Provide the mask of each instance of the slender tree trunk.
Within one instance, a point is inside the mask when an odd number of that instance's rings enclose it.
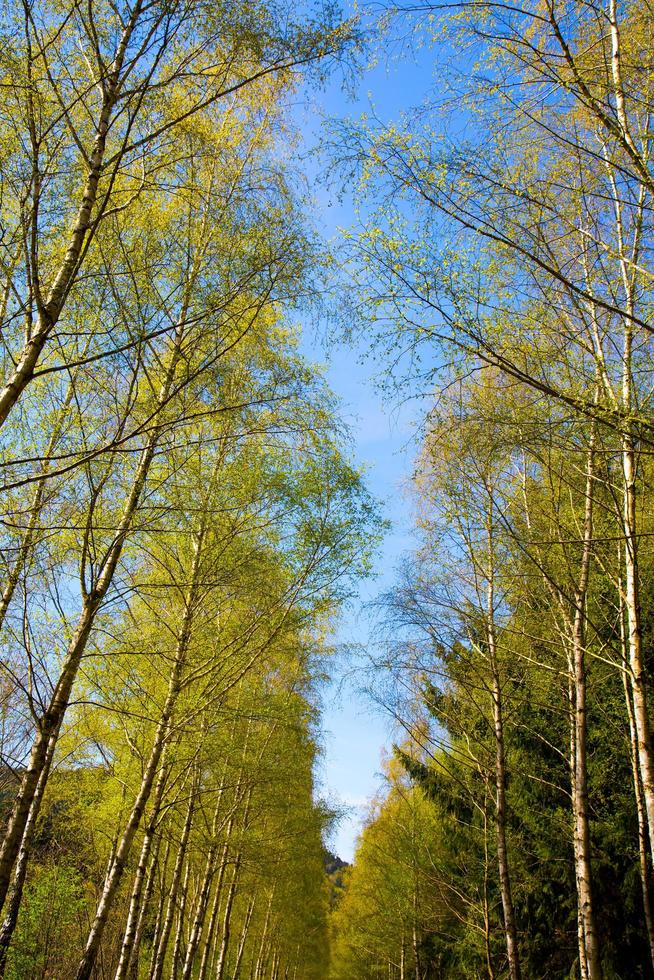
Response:
[[[592,889],[591,846],[588,806],[586,737],[587,733],[587,695],[585,639],[586,605],[592,550],[595,434],[593,429],[587,457],[582,554],[578,585],[575,598],[572,643],[572,662],[574,697],[571,705],[574,725],[572,794],[574,825],[573,841],[578,901],[581,916],[588,980],[602,980],[603,974],[594,910]]]
[[[626,435],[623,439],[622,459],[624,486],[623,528],[625,568],[625,594],[624,598],[627,615],[627,634],[635,729],[640,775],[648,825],[650,859],[654,858],[654,761],[642,645],[642,632],[640,611],[636,503],[636,457],[632,438]]]
[[[186,866],[178,914],[176,932],[171,961],[169,980],[176,980],[177,976],[179,962],[182,948],[185,918],[188,896],[190,872],[190,861]]]
[[[131,958],[136,936],[136,932],[141,909],[141,899],[152,848],[157,829],[158,821],[167,775],[165,763],[165,747],[164,747],[159,775],[157,780],[151,813],[145,831],[139,861],[134,878],[127,919],[119,962],[115,973],[114,980],[123,980],[127,977]]]
[[[422,972],[421,968],[420,955],[417,932],[415,921],[415,918],[412,927],[412,945],[414,957],[414,972],[415,980],[422,980]]]
[[[588,967],[582,910],[579,901],[577,901],[577,928],[578,950],[579,964],[580,980],[588,980]]]
[[[654,967],[654,911],[652,901],[650,854],[648,840],[647,818],[638,761],[638,746],[631,690],[627,673],[628,669],[628,659],[622,591],[622,579],[618,583],[620,603],[621,645],[623,668],[622,675],[630,738],[630,756],[637,814],[639,846],[639,865],[644,915],[652,964]]]
[[[654,967],[654,911],[652,898],[650,853],[648,845],[648,824],[642,785],[638,764],[638,747],[631,694],[626,676],[622,675],[625,682],[625,693],[629,722],[631,755],[638,824],[640,874],[644,914],[647,931],[651,962]]]
[[[211,909],[207,931],[206,939],[204,945],[198,976],[198,980],[205,980],[214,943],[218,915],[220,908],[220,903],[222,895],[222,887],[226,863],[226,848],[224,848],[221,860],[218,877]]]
[[[182,974],[182,980],[190,980],[193,970],[194,960],[200,940],[206,914],[211,886],[215,873],[215,863],[217,846],[214,841],[210,849],[206,864],[205,871],[199,893],[197,904],[186,953]],[[227,833],[229,839],[233,818],[231,818]],[[221,882],[219,880],[217,891],[218,896]],[[221,873],[224,866],[224,860],[221,864]]]
[[[488,809],[487,790],[486,790],[483,810],[484,826],[484,860],[483,893],[482,897],[483,907],[484,939],[485,944],[486,964],[488,980],[495,980],[495,974],[493,962],[491,939],[491,932],[490,911],[488,879],[489,875],[488,830]]]
[[[192,785],[190,793],[186,816],[178,848],[169,891],[169,900],[161,932],[154,956],[149,980],[162,980],[168,944],[175,916],[188,842],[192,825],[195,803],[195,787]]]
[[[635,407],[633,369],[634,318],[636,295],[636,274],[642,237],[642,227],[645,193],[641,186],[635,219],[636,223],[630,258],[627,257],[621,196],[615,182],[614,173],[610,170],[617,234],[617,244],[626,303],[626,314],[623,318],[622,383],[621,397],[624,426],[621,438],[621,458],[623,482],[622,522],[624,545],[624,602],[627,614],[627,637],[634,718],[642,794],[644,799],[649,839],[650,861],[654,861],[654,758],[642,642],[642,629],[639,590],[637,507],[637,438],[631,419]],[[616,97],[616,105],[625,134],[629,138],[620,65],[620,41],[616,0],[610,0],[609,19],[612,48],[611,65]]]
[[[150,977],[152,967],[158,946],[163,922],[166,894],[165,889],[167,873],[171,847],[171,842],[168,838],[166,846],[163,862],[159,870],[159,899],[157,905],[157,912],[152,937],[150,959],[150,967],[148,971],[148,978]]]
[[[222,896],[222,891],[229,855],[229,844],[233,823],[233,816],[228,823],[226,840],[223,847],[214,899],[211,912],[207,938],[201,962],[198,980],[204,980],[206,974],[213,945],[217,920]]]
[[[493,718],[495,737],[495,806],[498,865],[508,963],[511,980],[520,980],[521,976],[515,915],[512,893],[506,833],[506,781],[504,735],[501,686],[497,670],[494,669],[492,686]]]
[[[183,969],[182,980],[189,980],[192,974],[194,961],[201,938],[212,884],[215,873],[215,862],[217,850],[217,835],[219,818],[222,806],[226,772],[223,772],[217,797],[211,828],[211,843],[205,867],[205,871],[196,904],[196,911],[187,947]],[[229,844],[234,821],[234,809],[232,810],[226,832],[226,840],[224,845],[214,905],[219,901]],[[234,808],[237,804],[240,790],[241,776],[239,776],[235,790]]]
[[[240,871],[241,857],[240,852],[236,857],[228,892],[226,898],[222,926],[222,932],[221,941],[216,970],[215,980],[223,980],[227,962],[227,957],[231,933],[231,919],[234,901],[236,893]]]
[[[128,46],[141,14],[143,0],[137,0],[121,35],[112,64],[108,66],[103,85],[103,97],[98,118],[93,146],[88,159],[88,171],[81,195],[81,200],[65,254],[56,273],[46,298],[38,302],[39,312],[36,329],[29,335],[11,373],[0,391],[0,427],[4,424],[10,412],[31,380],[43,349],[59,319],[78,272],[88,235],[92,228],[92,218],[98,195],[98,187],[103,167],[111,115],[119,96],[120,76]]]
[[[235,961],[231,980],[239,980],[242,960],[247,940],[247,938],[255,904],[255,897],[252,895],[248,903],[239,939]],[[203,980],[203,978],[198,979]]]
[[[576,796],[575,786],[576,776],[576,752],[575,696],[574,671],[571,655],[568,659],[568,693],[569,715],[569,759],[571,790],[571,799],[573,807],[573,835],[575,822],[574,811]],[[588,966],[582,906],[577,893],[576,909],[578,958],[580,980],[588,980]],[[578,893],[578,885],[576,861],[577,856],[573,839],[573,859],[575,866],[575,886]]]
[[[489,492],[489,516],[487,529],[488,541],[487,600],[487,636],[492,678],[492,702],[495,745],[495,811],[498,866],[509,974],[512,980],[521,980],[521,973],[515,912],[512,893],[506,830],[507,821],[505,747],[502,695],[502,689],[499,669],[495,620],[495,582],[494,571],[495,561],[492,524],[493,494]]]
[[[625,298],[625,314],[622,318],[623,335],[621,391],[620,403],[612,396],[624,419],[621,436],[622,510],[621,519],[624,548],[624,583],[620,575],[620,599],[627,611],[627,659],[631,689],[629,713],[633,718],[633,733],[640,779],[634,781],[637,807],[643,806],[647,819],[638,821],[646,832],[648,854],[645,865],[650,867],[654,858],[654,755],[642,645],[642,631],[639,588],[637,508],[637,458],[638,436],[632,420],[639,407],[634,396],[633,349],[635,326],[634,314],[637,300],[640,259],[648,182],[641,183],[636,210],[629,206],[631,230],[629,247],[623,214],[624,198],[617,184],[608,146],[603,139],[602,145],[608,180],[611,188],[615,219],[615,244],[620,266]],[[608,23],[611,45],[611,69],[617,114],[627,147],[636,152],[629,130],[621,68],[620,34],[617,16],[618,6],[615,0],[609,0]],[[646,891],[647,879],[642,879]],[[621,631],[625,627],[621,618]]]
[[[254,974],[254,980],[262,980],[265,958],[266,945],[268,940],[268,934],[270,923],[274,893],[274,886],[270,894],[265,917],[264,924],[261,936],[260,946],[256,963]]]
[[[56,740],[52,739],[46,756],[45,763],[35,794],[21,842],[14,872],[14,876],[5,912],[5,916],[0,933],[0,977],[4,977],[6,968],[8,950],[17,924],[29,860],[29,854],[37,822],[41,804],[53,758]]]
[[[145,925],[151,906],[159,860],[160,838],[157,837],[154,851],[146,883],[131,954],[129,969],[127,975],[128,980],[138,980],[141,942]]]

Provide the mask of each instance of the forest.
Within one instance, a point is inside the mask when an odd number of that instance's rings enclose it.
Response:
[[[654,13],[648,0],[418,0],[351,5],[267,0],[11,0],[0,14],[0,980],[634,980],[654,977],[654,440]],[[382,788],[370,799],[352,864],[330,851],[341,809],[320,790],[324,688],[343,668],[337,626],[379,569],[386,511],[353,448],[352,422],[303,340],[308,324],[354,360],[365,350],[385,399],[417,406],[412,470],[406,486],[412,541],[364,611],[369,641],[346,654],[370,704],[386,718],[390,735]],[[360,88],[397,64],[422,66],[425,82],[396,92],[401,109],[361,105]],[[328,239],[319,223],[329,195],[347,203],[348,224]],[[322,110],[315,146],[297,108],[308,100]],[[352,112],[330,113],[333,89],[349,92]]]

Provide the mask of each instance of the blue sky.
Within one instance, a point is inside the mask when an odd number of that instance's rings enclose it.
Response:
[[[354,439],[355,462],[366,467],[368,488],[379,501],[392,525],[376,558],[376,579],[362,583],[359,596],[344,613],[336,640],[344,645],[369,643],[366,603],[392,584],[396,567],[402,554],[411,547],[411,506],[405,490],[416,449],[413,424],[419,413],[418,403],[395,404],[381,395],[377,379],[382,365],[364,357],[367,348],[363,341],[348,346],[326,342],[324,332],[305,324],[303,346],[308,357],[327,366],[327,379],[342,403],[342,413],[350,425]],[[347,666],[340,670],[336,664],[335,685],[326,692],[323,723],[324,755],[319,774],[321,795],[349,808],[334,834],[332,848],[344,859],[351,860],[367,801],[379,788],[382,753],[392,745],[391,721],[373,709],[357,689],[358,683],[343,677]],[[361,75],[354,98],[345,94],[336,79],[322,92],[309,94],[310,104],[298,104],[296,111],[305,142],[304,152],[315,145],[321,129],[320,112],[329,117],[357,117],[373,105],[378,118],[389,121],[398,115],[402,108],[419,102],[431,78],[430,52],[423,48],[420,63],[413,60],[381,62]],[[312,159],[305,164],[316,206],[315,219],[319,230],[326,239],[338,241],[339,229],[351,227],[354,221],[353,200],[346,195],[337,203],[319,181],[320,160]]]
[[[376,557],[374,578],[361,583],[358,597],[343,614],[337,639],[344,645],[369,643],[370,618],[365,604],[393,583],[395,568],[402,553],[411,547],[411,513],[405,490],[414,455],[413,429],[410,408],[397,412],[384,404],[377,389],[372,369],[355,362],[351,352],[340,349],[328,359],[331,386],[342,398],[344,415],[352,427],[355,439],[356,461],[366,467],[368,488],[381,502],[385,516],[391,520],[391,526]],[[357,656],[349,654],[336,660],[334,684],[325,694],[325,708],[323,717],[324,757],[320,769],[321,795],[350,807],[334,834],[333,849],[344,859],[351,860],[366,801],[375,793],[381,782],[380,769],[383,750],[390,747],[392,736],[390,720],[377,711],[359,691],[361,680],[356,674]]]

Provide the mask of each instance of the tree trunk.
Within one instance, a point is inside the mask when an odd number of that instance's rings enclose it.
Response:
[[[233,970],[233,974],[231,980],[239,980],[240,976],[240,970],[248,934],[250,924],[255,904],[255,897],[252,895],[248,903],[242,927]],[[204,980],[201,976],[198,980]]]
[[[206,938],[201,959],[198,976],[198,980],[205,980],[213,947],[219,910],[222,893],[222,887],[226,865],[227,855],[226,846],[223,850],[214,897],[212,904]]]
[[[163,923],[165,903],[165,887],[171,847],[170,837],[167,841],[163,862],[159,869],[160,873],[160,878],[159,899],[157,905],[157,912],[152,937],[150,959],[150,967],[148,971],[148,979],[150,976],[153,963],[159,944],[159,939]]]
[[[654,913],[652,901],[650,853],[648,843],[648,835],[647,818],[638,761],[638,747],[631,689],[627,673],[628,669],[628,658],[622,595],[622,580],[618,584],[620,599],[621,646],[623,665],[622,675],[630,738],[630,755],[638,824],[639,854],[639,865],[644,916],[647,932],[651,962],[654,967]]]
[[[495,622],[495,560],[492,523],[493,494],[489,491],[489,508],[487,532],[488,538],[487,603],[487,639],[493,686],[491,691],[495,745],[495,813],[498,867],[509,973],[511,980],[521,980],[521,973],[515,913],[513,901],[506,831],[507,816],[506,795],[505,745],[501,681],[499,668]]]
[[[182,973],[182,980],[190,980],[192,975],[195,956],[199,945],[204,924],[211,886],[215,873],[216,846],[214,842],[209,851],[204,874],[196,905],[196,910],[187,947]],[[219,881],[217,891],[217,895],[220,887]]]
[[[185,871],[180,903],[178,913],[177,925],[171,961],[169,980],[176,980],[178,967],[183,941],[184,926],[189,885],[190,869],[190,863],[188,863]]]
[[[54,754],[55,740],[51,740],[45,760],[45,764],[38,783],[21,842],[14,872],[14,877],[6,908],[5,917],[0,933],[0,977],[4,977],[5,973],[8,952],[18,919],[29,860],[29,854],[41,804]]]
[[[222,927],[222,932],[221,941],[216,970],[215,980],[223,980],[225,973],[229,945],[231,933],[231,918],[237,887],[240,869],[241,857],[239,852],[235,861],[229,888],[226,898]]]
[[[265,917],[261,938],[260,946],[254,973],[254,980],[260,980],[263,975],[265,959],[265,954],[273,902],[274,894],[274,886],[270,894]]]
[[[592,548],[593,523],[594,467],[594,452],[595,434],[593,429],[587,457],[582,557],[576,594],[572,641],[573,702],[571,706],[574,729],[572,795],[574,826],[573,842],[578,900],[583,934],[588,980],[602,980],[603,974],[595,918],[592,888],[591,850],[588,806],[586,737],[587,729],[587,695],[585,639],[586,605]]]
[[[142,893],[156,831],[167,775],[164,757],[162,757],[160,770],[156,785],[152,808],[143,839],[139,861],[134,878],[127,919],[119,962],[115,973],[114,980],[123,980],[127,977],[131,958],[136,936],[137,925],[140,917]],[[165,756],[165,749],[161,756]]]
[[[513,902],[506,835],[506,781],[504,736],[501,687],[497,670],[494,670],[492,687],[493,717],[495,740],[495,806],[498,865],[509,973],[511,980],[520,980],[521,976],[515,915]]]
[[[143,933],[154,893],[155,879],[158,868],[160,846],[161,840],[157,838],[145,888],[132,949],[129,968],[127,975],[128,980],[138,980],[139,972],[140,950]]]
[[[489,876],[488,829],[488,791],[486,787],[484,802],[483,814],[484,824],[484,865],[482,905],[483,909],[483,927],[487,974],[489,980],[495,980],[495,975],[492,952],[489,893],[488,880]]]
[[[193,820],[195,801],[195,787],[191,786],[186,816],[178,848],[169,891],[169,900],[160,936],[153,959],[149,980],[161,980],[163,973],[168,944],[175,916],[187,847]]]
[[[627,615],[627,635],[635,728],[640,775],[648,825],[650,859],[654,859],[654,759],[652,751],[651,732],[642,645],[642,633],[640,612],[636,506],[636,460],[632,436],[624,436],[623,441],[622,460],[624,483],[623,527],[625,568],[625,604]]]
[[[412,928],[412,945],[414,957],[414,972],[415,980],[422,980],[422,974],[419,951],[418,939],[415,918]]]
[[[103,96],[92,148],[88,158],[88,172],[81,193],[81,200],[66,251],[46,297],[38,301],[39,309],[37,328],[27,339],[10,375],[0,392],[0,427],[4,424],[11,410],[32,378],[43,349],[61,315],[68,295],[75,281],[83,256],[88,235],[92,228],[92,217],[98,196],[98,187],[103,166],[111,115],[119,96],[121,80],[120,76],[128,46],[141,14],[143,0],[137,0],[123,29],[113,61],[107,68],[103,86]]]

